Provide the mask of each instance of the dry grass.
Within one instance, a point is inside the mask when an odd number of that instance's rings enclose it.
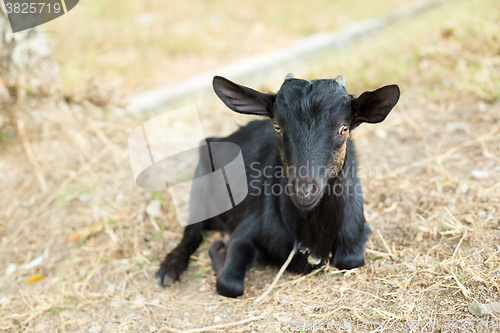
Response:
[[[314,77],[334,76],[341,72],[347,79],[347,86],[351,91],[360,92],[369,87],[375,88],[390,82],[396,82],[402,86],[404,93],[435,100],[455,98],[459,94],[463,99],[488,101],[492,102],[500,98],[500,51],[499,46],[500,14],[497,2],[493,0],[486,0],[478,3],[469,1],[455,1],[451,4],[445,4],[420,18],[398,23],[386,29],[385,33],[377,38],[358,43],[352,46],[344,53],[325,56],[323,60],[315,62],[304,69],[304,75]]]
[[[492,0],[482,1],[463,0],[454,2],[357,45],[351,50],[318,63],[308,75],[318,77],[345,74],[350,91],[369,89],[393,81],[401,84],[404,93],[399,104],[384,123],[376,126],[364,125],[355,131],[364,188],[366,217],[374,230],[367,245],[365,266],[349,271],[325,267],[305,276],[297,276],[286,272],[267,298],[258,305],[253,301],[263,293],[278,271],[278,267],[254,267],[249,272],[244,297],[228,299],[215,294],[215,279],[207,253],[210,242],[221,235],[210,234],[195,255],[180,284],[164,289],[155,286],[153,277],[160,261],[180,240],[181,231],[167,192],[142,190],[133,183],[127,152],[127,137],[132,129],[146,119],[123,117],[87,102],[58,105],[59,113],[49,112],[57,107],[53,101],[34,101],[35,105],[25,105],[31,112],[29,139],[47,180],[49,192],[41,195],[20,141],[10,140],[0,146],[0,181],[3,195],[0,200],[0,331],[86,332],[91,326],[101,326],[104,332],[138,332],[161,331],[288,332],[301,323],[372,321],[385,326],[359,327],[353,331],[391,332],[417,321],[429,326],[412,331],[459,331],[460,327],[432,329],[430,320],[438,320],[441,325],[452,324],[452,320],[473,320],[477,332],[494,331],[481,326],[480,319],[494,323],[495,316],[476,318],[468,312],[467,305],[474,300],[484,303],[500,300],[500,199],[500,111],[498,83],[500,43],[494,33],[498,23],[499,4]],[[198,107],[206,135],[227,135],[243,119],[232,114],[218,102],[210,101]],[[150,220],[145,213],[146,203],[154,198],[164,202],[161,218]],[[42,263],[25,271],[23,266],[43,255]]]
[[[82,2],[70,13],[44,26],[54,44],[54,54],[61,66],[64,86],[70,93],[73,88],[79,91],[87,89],[88,82],[108,86],[120,86],[126,94],[173,83],[192,74],[218,66],[232,60],[285,46],[291,42],[314,33],[337,29],[357,20],[383,14],[397,6],[407,4],[412,0],[393,0],[377,1],[317,0],[311,3],[280,0],[274,1],[259,0],[250,2],[221,0],[210,1],[196,0],[187,2],[173,1],[166,3],[149,0],[138,1],[132,0],[108,1],[88,0]]]

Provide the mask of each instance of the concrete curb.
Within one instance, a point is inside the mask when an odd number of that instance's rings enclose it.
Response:
[[[240,59],[212,70],[203,72],[189,77],[172,86],[161,87],[145,91],[132,97],[125,109],[130,112],[140,112],[151,109],[155,109],[169,104],[178,99],[184,98],[211,90],[212,78],[216,75],[224,76],[236,81],[240,81],[263,76],[267,76],[276,71],[284,71],[285,67],[299,64],[305,60],[333,50],[340,50],[352,41],[403,19],[417,14],[443,2],[443,0],[418,0],[410,5],[383,16],[368,19],[350,24],[347,28],[327,33],[318,33],[297,41],[288,47],[257,55]]]

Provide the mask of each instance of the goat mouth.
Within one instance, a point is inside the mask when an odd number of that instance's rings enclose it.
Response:
[[[300,208],[305,210],[309,210],[313,208],[318,204],[321,199],[323,195],[323,192],[321,192],[312,202],[305,204],[304,204],[301,202],[294,200],[292,200],[296,206]]]

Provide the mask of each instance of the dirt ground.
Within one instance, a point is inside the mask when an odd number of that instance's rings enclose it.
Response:
[[[244,297],[228,299],[215,294],[215,279],[207,253],[208,244],[219,235],[211,235],[195,254],[180,283],[164,289],[154,285],[154,274],[162,257],[179,242],[182,230],[177,223],[166,193],[145,191],[136,187],[128,167],[127,134],[138,123],[112,113],[105,114],[96,107],[69,104],[66,116],[74,121],[52,120],[66,136],[65,141],[56,137],[33,143],[34,149],[46,151],[41,162],[51,187],[50,193],[40,195],[21,146],[15,143],[3,147],[1,164],[3,196],[2,205],[1,291],[2,329],[6,331],[95,332],[124,332],[173,331],[220,325],[215,331],[285,332],[310,322],[326,319],[338,323],[351,320],[364,320],[386,324],[438,320],[466,319],[479,320],[469,313],[467,305],[474,300],[484,303],[498,301],[500,276],[499,255],[500,234],[498,213],[499,207],[500,105],[474,102],[410,100],[404,96],[385,124],[357,128],[353,135],[358,147],[365,197],[366,216],[374,231],[367,246],[367,264],[346,273],[327,266],[305,277],[285,273],[269,298],[260,304],[252,304],[277,274],[277,267],[253,267],[248,275]],[[147,202],[155,198],[164,202],[161,218],[153,220],[144,213]],[[22,267],[43,255],[43,261],[37,266],[27,270]],[[29,282],[37,274],[44,278]],[[72,122],[75,128],[61,128]],[[230,112],[219,107],[221,114]]]
[[[254,303],[276,276],[279,267],[253,266],[247,276],[245,294],[237,299],[222,298],[215,291],[215,278],[207,252],[210,243],[223,235],[211,233],[193,256],[189,267],[175,286],[162,288],[155,284],[154,275],[163,257],[176,246],[182,234],[168,191],[145,191],[136,186],[130,168],[127,143],[129,132],[154,115],[133,116],[125,114],[110,102],[97,106],[87,99],[75,101],[33,100],[22,107],[29,115],[29,139],[47,179],[49,192],[41,193],[22,145],[16,138],[14,129],[5,124],[1,131],[10,139],[0,143],[0,331],[11,332],[263,332],[317,331],[352,332],[500,332],[499,314],[473,316],[467,306],[472,302],[488,303],[500,301],[500,104],[500,93],[466,94],[458,88],[442,94],[428,93],[428,86],[442,86],[448,72],[442,71],[425,80],[409,78],[397,82],[403,86],[403,97],[384,123],[377,125],[361,125],[352,135],[357,146],[365,203],[365,216],[374,230],[366,247],[366,265],[347,272],[326,266],[305,276],[285,272],[269,296],[261,304]],[[236,116],[216,100],[207,100],[197,105],[206,136],[226,136],[251,117]],[[432,66],[432,62],[443,63],[452,56],[428,52],[419,66]],[[162,200],[161,216],[153,219],[145,213],[150,200]],[[499,46],[489,67],[498,76]],[[2,114],[4,124],[11,120],[8,114]],[[318,76],[332,76],[317,70]]]

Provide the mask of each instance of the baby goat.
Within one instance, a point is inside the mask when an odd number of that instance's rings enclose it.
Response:
[[[221,230],[232,234],[228,245],[220,241],[213,242],[209,252],[217,277],[216,287],[219,294],[230,297],[243,295],[245,274],[252,263],[265,261],[282,266],[295,245],[299,249],[288,266],[289,271],[304,273],[328,263],[340,269],[350,269],[364,265],[364,249],[370,230],[363,213],[363,200],[358,177],[354,146],[350,138],[350,132],[363,122],[378,123],[383,121],[399,100],[400,92],[398,85],[388,85],[371,92],[365,92],[356,98],[346,92],[344,78],[312,80],[297,79],[288,75],[277,94],[259,92],[217,76],[213,78],[213,87],[217,95],[229,108],[238,113],[264,116],[269,119],[251,122],[226,138],[210,138],[207,142],[230,142],[240,146],[245,164],[249,193],[241,203],[223,214],[186,227],[182,241],[165,259],[156,275],[157,283],[166,285],[176,281],[187,267],[190,256],[201,243],[203,230]]]

